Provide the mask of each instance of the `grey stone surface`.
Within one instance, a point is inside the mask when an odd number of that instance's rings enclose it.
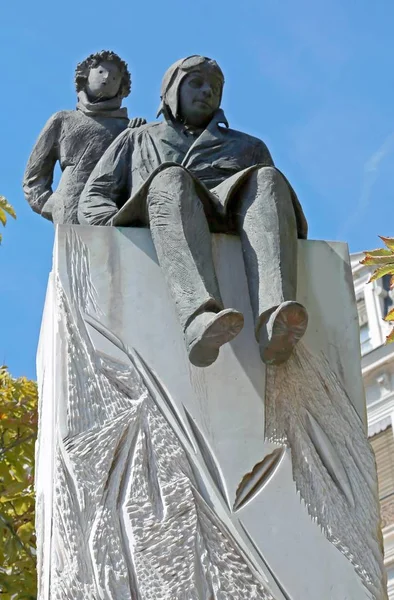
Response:
[[[34,211],[57,223],[78,223],[77,214],[79,197],[90,174],[99,159],[114,139],[129,126],[129,121],[126,108],[121,108],[122,99],[130,93],[130,76],[126,64],[114,52],[103,51],[90,56],[77,66],[75,79],[78,96],[77,110],[69,111],[61,111],[53,115],[46,124],[39,137],[30,156],[25,172],[23,186],[26,198]],[[56,191],[52,190],[54,169],[57,161],[63,173]],[[131,126],[138,126],[146,121],[139,119],[131,121]]]
[[[240,235],[255,323],[255,336],[259,340],[261,359],[270,365],[285,362],[307,327],[307,310],[295,302],[296,292],[297,237],[306,238],[307,225],[299,202],[289,183],[276,167],[266,146],[261,140],[229,128],[220,105],[224,81],[223,73],[215,61],[201,56],[191,56],[176,63],[168,70],[163,79],[160,111],[165,121],[146,125],[134,132],[125,131],[108,150],[96,166],[82,194],[79,209],[79,222],[94,225],[149,225],[157,254],[183,329],[190,360],[197,366],[209,366],[217,358],[219,347],[239,333],[242,326],[242,315],[225,309],[219,290],[211,252],[211,233],[216,231]]]
[[[40,600],[101,598],[153,600],[222,599],[384,600],[385,594],[374,459],[365,434],[365,402],[360,370],[358,322],[346,245],[342,243],[298,241],[298,301],[309,308],[310,326],[295,352],[282,367],[265,367],[260,359],[240,242],[236,236],[214,235],[212,254],[222,301],[245,316],[244,330],[230,343],[225,345],[215,363],[206,369],[192,367],[185,351],[182,330],[148,229],[134,228],[57,227],[53,272],[49,283],[38,356],[40,400],[40,432],[37,453],[37,522]]]

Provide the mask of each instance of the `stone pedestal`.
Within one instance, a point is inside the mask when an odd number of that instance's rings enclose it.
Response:
[[[240,244],[236,237],[214,235],[214,255],[224,305],[243,311],[246,327],[232,343],[223,347],[215,364],[203,370],[189,364],[173,305],[158,265],[149,229],[63,226],[57,228],[53,270],[49,282],[38,356],[38,368],[41,404],[37,473],[37,523],[39,547],[40,600],[149,600],[211,600],[215,599],[338,600],[385,599],[374,459],[366,438],[365,403],[360,368],[358,322],[346,245],[309,240],[299,242],[299,300],[307,307],[310,317],[309,331],[286,366],[264,369],[255,339]]]

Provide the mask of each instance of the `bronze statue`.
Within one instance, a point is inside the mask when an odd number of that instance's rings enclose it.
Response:
[[[79,197],[90,174],[99,159],[114,139],[130,125],[126,108],[121,108],[122,100],[130,94],[131,80],[127,65],[118,55],[110,51],[102,51],[89,56],[76,67],[75,81],[78,98],[76,110],[58,112],[51,117],[42,131],[28,161],[24,177],[23,187],[26,198],[34,211],[56,223],[78,223],[77,214]],[[52,187],[54,169],[57,161],[61,165],[62,175],[57,189],[53,192]],[[146,121],[141,119],[135,119],[130,126],[138,126]]]
[[[296,301],[297,266],[297,237],[306,238],[307,224],[297,197],[286,179],[276,167],[266,146],[261,140],[229,128],[220,106],[224,81],[223,73],[214,60],[200,56],[192,56],[175,63],[165,74],[162,85],[160,113],[164,121],[145,125],[136,130],[123,132],[100,160],[91,175],[80,200],[79,211],[80,222],[95,225],[149,225],[159,261],[174,301],[183,331],[190,362],[202,368],[213,363],[218,355],[220,346],[235,337],[243,327],[243,314],[223,307],[213,263],[210,232],[221,232],[240,235],[251,302],[255,319],[255,330],[262,360],[266,363],[276,365],[285,362],[306,330],[308,318],[306,309]]]

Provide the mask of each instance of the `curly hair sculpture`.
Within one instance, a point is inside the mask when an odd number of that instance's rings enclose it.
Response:
[[[75,81],[76,91],[79,92],[84,89],[86,85],[90,69],[96,67],[101,63],[105,61],[112,61],[117,64],[122,73],[122,79],[118,95],[123,98],[127,97],[129,95],[131,88],[131,77],[127,63],[120,58],[115,52],[106,50],[101,51],[90,55],[84,60],[77,65],[75,72]]]

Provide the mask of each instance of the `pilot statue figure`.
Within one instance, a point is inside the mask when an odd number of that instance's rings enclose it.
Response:
[[[91,174],[80,200],[79,209],[79,222],[92,225],[149,226],[159,262],[174,302],[183,331],[189,359],[195,366],[204,367],[211,365],[217,358],[220,346],[234,338],[243,327],[243,315],[233,309],[223,307],[212,256],[211,232],[219,232],[238,235],[241,241],[251,303],[255,321],[255,332],[263,363],[277,365],[286,361],[305,332],[308,320],[306,308],[296,301],[297,271],[297,238],[307,238],[307,224],[297,197],[286,179],[276,167],[266,146],[261,140],[230,128],[220,107],[224,82],[223,72],[214,60],[200,56],[191,56],[175,63],[165,74],[162,85],[160,111],[164,120],[123,132],[104,154]]]

